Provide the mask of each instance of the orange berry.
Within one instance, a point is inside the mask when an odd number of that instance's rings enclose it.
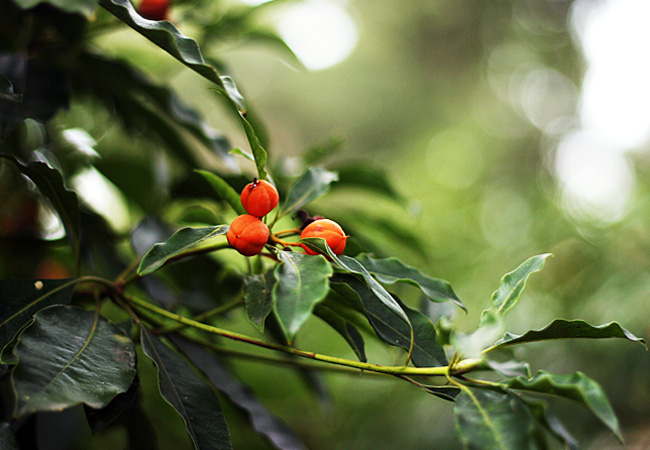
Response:
[[[154,20],[158,21],[167,19],[169,9],[171,5],[169,0],[142,0],[138,8],[138,13],[143,17],[150,20]]]
[[[270,232],[267,226],[258,218],[247,214],[239,216],[233,220],[227,233],[227,237],[228,243],[240,253],[246,256],[252,256],[261,252],[268,240]]]
[[[323,238],[327,243],[333,252],[335,254],[340,255],[344,250],[348,236],[344,232],[342,228],[334,221],[327,219],[318,219],[306,226],[300,236],[301,239],[308,238]],[[301,244],[307,253],[313,255],[318,254],[303,244]]]
[[[241,193],[241,202],[245,210],[251,215],[258,217],[263,217],[276,207],[279,202],[279,195],[277,189],[271,184],[264,180],[258,180],[256,179],[252,182],[245,186]]]

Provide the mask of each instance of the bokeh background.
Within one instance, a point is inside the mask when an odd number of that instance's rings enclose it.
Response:
[[[269,2],[255,17],[256,25],[277,29],[296,55],[276,46],[232,37],[212,39],[202,51],[218,59],[235,80],[268,133],[272,161],[289,171],[312,146],[341,139],[341,149],[325,158],[328,167],[352,162],[382,168],[405,200],[400,204],[365,195],[360,202],[351,191],[335,192],[314,205],[314,214],[362,216],[370,229],[387,218],[422,238],[418,245],[382,233],[378,224],[376,238],[388,252],[451,284],[470,312],[455,314],[460,330],[471,330],[502,276],[533,254],[553,252],[542,273],[533,275],[520,304],[507,319],[509,332],[520,333],[547,325],[553,318],[582,319],[595,325],[615,321],[648,341],[650,309],[650,40],[650,3],[644,0],[307,0]],[[459,449],[450,405],[402,383],[375,377],[326,374],[329,401],[317,398],[292,371],[241,360],[235,368],[270,408],[286,420],[312,449]],[[573,341],[529,345],[516,351],[536,368],[561,373],[584,372],[603,385],[621,421],[628,448],[615,441],[588,412],[563,402],[553,406],[588,449],[650,448],[650,356],[639,346],[627,342]],[[246,146],[237,124],[211,96],[205,83],[131,30],[99,35],[93,45],[128,57],[158,81],[172,85],[184,100],[202,111],[214,127],[225,132],[235,145]],[[146,212],[124,203],[114,186],[102,184],[94,171],[75,179],[81,194],[119,230],[129,230]],[[112,139],[93,136],[104,161],[97,164],[110,179],[112,155],[121,163],[127,154],[137,165],[144,142],[118,135]],[[301,334],[301,347],[349,355],[350,350],[314,318]],[[112,120],[88,104],[75,104],[56,119],[61,123],[112,133],[104,124]],[[255,437],[235,411],[228,411],[235,448],[251,450],[271,448],[261,438]],[[179,422],[157,431],[161,444],[175,449],[188,444]],[[192,35],[192,2],[179,2],[170,17],[185,34]],[[149,393],[150,410],[173,413]],[[108,435],[87,445],[97,447],[120,437]],[[385,359],[384,349],[371,345],[370,355]],[[215,9],[237,6],[233,1],[215,3]]]

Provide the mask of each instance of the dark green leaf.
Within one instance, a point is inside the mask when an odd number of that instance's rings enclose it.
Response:
[[[10,425],[4,418],[0,418],[0,443],[3,445],[0,447],[4,450],[19,450],[16,438]]]
[[[547,340],[558,339],[585,338],[592,339],[620,338],[640,343],[648,348],[643,338],[637,337],[625,329],[615,322],[597,326],[591,325],[581,320],[574,320],[556,319],[544,328],[539,330],[531,330],[522,335],[516,335],[508,333],[493,346],[490,350],[494,348],[517,344]]]
[[[353,258],[343,255],[339,256],[335,255],[329,247],[324,239],[320,238],[306,238],[299,241],[313,250],[326,255],[330,257],[336,265],[346,272],[359,275],[363,277],[367,285],[378,299],[391,311],[407,324],[410,329],[410,323],[408,317],[399,305],[380,283],[375,280],[375,279],[361,263]]]
[[[274,307],[279,322],[289,342],[292,342],[297,332],[309,317],[315,305],[327,295],[329,288],[329,279],[333,272],[332,267],[322,255],[308,255],[304,253],[281,251],[277,253],[280,264],[276,267],[274,274],[276,281],[272,291]]]
[[[246,307],[247,317],[260,332],[264,332],[264,324],[266,318],[273,308],[273,302],[272,291],[275,279],[271,270],[262,275],[252,275],[245,278],[244,285],[244,291],[243,295]]]
[[[82,403],[98,409],[107,405],[116,395],[127,391],[135,375],[135,345],[119,326],[108,322],[99,315],[99,311],[88,311],[72,306],[54,305],[36,313],[34,322],[21,333],[13,352],[19,361],[12,373],[12,381],[16,396],[15,415],[18,417],[39,411],[57,411]]]
[[[20,0],[16,2],[21,8],[30,9],[42,3],[49,3],[55,7],[71,13],[80,13],[89,18],[93,13],[97,4],[97,0]]]
[[[407,265],[393,257],[381,259],[374,258],[367,254],[363,254],[356,258],[360,263],[382,283],[391,285],[398,282],[404,282],[419,287],[425,296],[432,301],[437,302],[441,302],[452,301],[466,311],[465,307],[456,295],[448,282],[440,279],[429,277],[417,269]]]
[[[336,168],[339,175],[339,183],[335,184],[336,188],[355,187],[376,192],[403,203],[404,199],[393,187],[384,171],[378,168],[359,163],[360,164],[348,165]]]
[[[536,450],[542,448],[535,439],[536,429],[535,421],[530,411],[515,395],[499,393],[481,389],[466,388],[458,396],[454,405],[454,412],[457,432],[466,449],[473,450]]]
[[[238,215],[247,214],[242,205],[240,195],[223,179],[214,173],[202,170],[195,170],[195,172],[202,176],[212,187],[216,193],[228,203]]]
[[[617,438],[622,439],[617,418],[604,392],[598,383],[579,372],[569,375],[559,375],[539,370],[534,377],[529,379],[522,377],[515,378],[502,382],[511,389],[523,390],[569,398],[578,402],[586,407],[604,424],[608,427]]]
[[[354,295],[358,298],[351,301],[354,302],[361,301],[364,313],[380,338],[390,345],[398,346],[408,350],[411,342],[411,323],[415,342],[413,346],[412,359],[414,365],[421,367],[433,367],[442,366],[447,364],[444,351],[436,341],[434,326],[426,317],[417,311],[408,307],[399,301],[398,306],[404,310],[410,322],[405,322],[398,317],[381,302],[368,286],[353,277],[338,277],[332,283],[332,287],[345,298]]]
[[[156,243],[142,259],[138,268],[138,274],[142,276],[147,275],[155,271],[171,259],[177,257],[196,246],[207,239],[220,235],[226,234],[229,228],[226,224],[207,227],[197,228],[187,227],[180,230],[173,234],[168,240],[163,243]]]
[[[158,371],[158,379],[161,395],[178,413],[183,419],[196,450],[232,450],[230,435],[216,392],[189,366],[187,362],[144,328],[141,328],[141,340],[144,353],[152,360]]]
[[[287,195],[286,200],[282,208],[283,214],[288,214],[300,208],[323,195],[328,191],[331,184],[339,179],[337,173],[321,168],[316,167],[314,168],[309,168],[296,183],[292,186]]]
[[[108,405],[101,409],[97,409],[84,405],[84,409],[89,426],[93,435],[100,433],[120,416],[124,410],[132,405],[139,387],[139,378],[136,376],[128,390],[115,396]]]
[[[7,154],[0,154],[0,158],[4,158],[14,163],[16,167],[36,185],[42,195],[47,198],[54,209],[58,214],[66,228],[70,238],[77,244],[79,239],[80,217],[79,204],[76,192],[68,190],[65,186],[64,179],[59,171],[42,162],[32,162],[25,164],[15,157]]]
[[[243,97],[239,91],[233,79],[229,76],[220,76],[223,87],[232,101],[235,103],[239,111],[244,114],[246,113],[246,103]]]
[[[366,362],[367,358],[365,354],[364,343],[361,333],[350,323],[332,309],[322,304],[317,304],[313,313],[327,323],[343,337],[353,350],[360,361]]]
[[[238,112],[239,117],[243,127],[253,155],[259,179],[269,179],[268,173],[266,171],[266,165],[268,156],[266,151],[261,145],[254,127],[241,112]]]
[[[227,397],[230,402],[246,415],[255,430],[266,438],[279,450],[306,450],[306,448],[293,431],[279,418],[267,410],[248,387],[236,379],[221,360],[201,347],[184,339],[173,336],[172,341],[193,363],[208,379],[215,387]]]
[[[540,254],[532,257],[528,259],[513,271],[505,275],[502,279],[499,287],[492,295],[490,310],[499,317],[504,317],[507,312],[516,305],[530,275],[542,269],[545,259],[551,254]]]
[[[421,388],[427,392],[440,398],[448,401],[455,402],[456,398],[460,392],[460,389],[455,387],[449,386],[422,386]]]
[[[39,310],[54,304],[69,304],[77,281],[68,279],[44,280],[25,280],[12,279],[0,281],[0,349],[10,342],[25,323]]]
[[[529,408],[531,412],[539,424],[558,440],[569,450],[580,450],[578,443],[574,437],[567,431],[562,423],[548,410],[548,406],[545,402],[528,398],[519,397]]]

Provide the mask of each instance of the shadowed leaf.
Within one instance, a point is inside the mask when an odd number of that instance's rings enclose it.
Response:
[[[288,193],[284,204],[282,207],[282,214],[288,214],[297,210],[305,205],[327,193],[332,183],[338,181],[338,174],[319,167],[312,167],[307,170],[298,181],[293,184]]]
[[[358,359],[363,362],[367,362],[367,358],[365,354],[365,347],[363,338],[360,332],[349,322],[339,315],[332,309],[319,303],[314,310],[314,314],[330,325],[335,330],[343,337],[355,353]]]
[[[273,308],[273,302],[272,291],[275,280],[272,270],[262,275],[252,275],[245,278],[244,283],[244,291],[243,295],[246,307],[247,317],[260,332],[264,332],[264,323],[266,318]]]

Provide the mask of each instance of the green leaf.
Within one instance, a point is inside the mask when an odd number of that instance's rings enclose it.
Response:
[[[503,382],[508,388],[558,396],[574,400],[588,408],[601,422],[607,426],[618,439],[622,441],[622,437],[616,416],[603,390],[598,383],[579,372],[569,375],[560,375],[542,371],[538,371],[533,378],[517,377]]]
[[[535,420],[527,407],[514,395],[508,393],[504,394],[482,389],[464,388],[458,396],[454,405],[455,424],[457,432],[466,449],[475,450],[524,450],[543,449],[535,439],[536,429]]]
[[[411,328],[408,317],[400,306],[386,289],[378,282],[375,279],[361,263],[355,259],[344,255],[338,256],[332,252],[324,239],[320,238],[307,238],[299,240],[311,249],[327,256],[332,259],[335,264],[346,272],[359,275],[363,277],[367,285],[378,299],[391,311],[407,324]]]
[[[288,341],[292,342],[296,334],[309,317],[316,303],[324,299],[329,289],[329,279],[333,272],[332,267],[322,255],[308,255],[303,253],[279,251],[277,255],[280,263],[275,269],[274,274],[276,281],[272,291],[274,307],[278,320]]]
[[[68,279],[44,280],[28,280],[11,279],[0,281],[0,349],[9,343],[23,326],[37,311],[54,304],[69,304],[77,281]]]
[[[82,403],[97,409],[106,406],[115,396],[128,390],[135,376],[135,351],[133,342],[118,325],[112,324],[100,316],[98,310],[88,311],[74,306],[54,305],[36,313],[34,322],[23,330],[13,352],[19,361],[12,372],[12,382],[16,395],[15,416],[19,417],[39,411],[58,411]]]
[[[424,385],[420,387],[427,392],[437,397],[454,403],[456,398],[460,392],[460,389],[452,386],[438,386]]]
[[[2,443],[2,450],[19,450],[18,444],[16,438],[10,425],[3,417],[0,421],[0,443]]]
[[[443,348],[437,343],[433,324],[423,315],[417,311],[407,306],[397,299],[394,299],[407,315],[409,322],[403,321],[390,310],[378,298],[367,285],[353,277],[348,276],[344,277],[338,276],[331,283],[333,288],[343,297],[357,296],[352,299],[352,304],[360,302],[363,307],[363,311],[374,330],[381,339],[391,345],[401,347],[408,351],[411,341],[411,331],[413,332],[414,342],[412,356],[413,364],[419,367],[435,367],[447,365],[446,359]]]
[[[158,380],[160,391],[163,397],[178,413],[183,418],[187,430],[195,448],[199,450],[232,450],[230,434],[217,396],[211,386],[202,379],[183,358],[169,348],[143,327],[141,333],[142,348],[145,354],[152,360],[158,371]]]
[[[531,330],[522,335],[518,335],[506,333],[504,337],[498,341],[489,350],[500,347],[530,342],[557,339],[583,338],[592,339],[620,338],[640,343],[647,348],[644,339],[637,337],[614,321],[607,324],[596,326],[591,325],[581,320],[574,320],[556,319],[544,328],[539,330]]]
[[[229,76],[221,76],[222,85],[230,99],[235,103],[238,109],[242,114],[246,114],[246,104],[245,100],[242,95],[239,91],[233,79]]]
[[[351,187],[357,187],[366,190],[373,191],[388,197],[401,203],[405,202],[404,198],[394,189],[387,176],[385,171],[375,167],[369,166],[363,162],[358,164],[348,165],[342,167],[338,167],[337,170],[339,177],[339,182],[335,186],[338,188]]]
[[[119,394],[112,399],[110,403],[101,409],[97,409],[84,405],[84,409],[89,427],[93,435],[97,435],[105,429],[112,423],[122,414],[124,410],[132,405],[136,396],[140,383],[136,374],[131,385],[127,391]]]
[[[562,423],[548,410],[548,406],[544,401],[533,400],[529,398],[519,397],[528,407],[540,426],[541,426],[564,445],[567,450],[580,450],[578,443],[574,437],[567,431]]]
[[[268,157],[266,150],[261,145],[255,130],[253,126],[240,111],[238,114],[243,127],[253,155],[259,179],[270,179],[265,169]]]
[[[245,278],[244,283],[244,290],[243,295],[248,318],[260,332],[264,332],[264,325],[266,318],[273,308],[273,299],[272,292],[275,279],[271,270],[262,275],[252,275]]]
[[[24,9],[30,9],[42,3],[48,3],[55,7],[71,13],[80,13],[89,18],[93,13],[97,4],[97,0],[19,0],[14,3]]]
[[[305,446],[291,429],[279,418],[270,412],[257,398],[249,388],[237,379],[220,359],[200,346],[173,335],[172,341],[192,362],[207,378],[215,388],[225,395],[230,402],[239,410],[246,415],[255,431],[264,436],[279,450],[306,450]]]
[[[417,286],[428,299],[434,302],[441,302],[452,301],[466,311],[466,308],[456,295],[450,285],[447,281],[427,276],[417,269],[407,265],[393,257],[381,259],[374,258],[366,253],[355,258],[382,283],[390,285],[394,284],[398,282],[402,282]]]
[[[196,246],[207,239],[220,235],[226,234],[229,228],[226,224],[208,227],[196,228],[189,227],[183,228],[172,235],[168,240],[163,243],[157,243],[145,254],[140,263],[138,269],[138,274],[144,276],[154,272],[171,259],[177,257]]]
[[[195,172],[202,176],[212,187],[218,195],[224,199],[233,209],[238,215],[247,214],[242,205],[240,196],[227,182],[217,175],[211,172],[196,169]]]
[[[67,189],[65,185],[63,177],[59,171],[42,162],[32,162],[25,164],[17,158],[12,155],[4,154],[0,153],[0,157],[10,161],[27,177],[36,185],[42,195],[47,198],[54,209],[58,214],[62,221],[70,238],[78,245],[80,226],[80,215],[78,198],[75,192]]]
[[[363,362],[367,362],[367,358],[365,354],[365,346],[363,338],[360,332],[348,321],[334,311],[334,310],[323,304],[317,304],[314,310],[314,314],[320,318],[328,324],[344,338],[356,355],[359,360]]]
[[[551,254],[540,254],[532,257],[528,259],[513,271],[506,274],[502,279],[499,287],[492,295],[490,310],[499,317],[504,317],[507,312],[516,305],[530,275],[542,269],[545,259]]]
[[[308,169],[296,183],[292,186],[287,195],[286,200],[282,208],[283,214],[288,214],[300,208],[327,193],[331,184],[339,179],[336,173],[317,167],[313,167]]]

